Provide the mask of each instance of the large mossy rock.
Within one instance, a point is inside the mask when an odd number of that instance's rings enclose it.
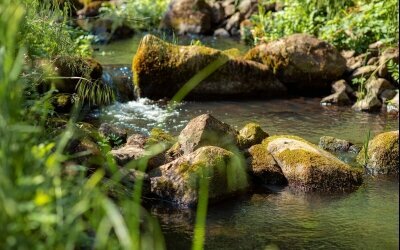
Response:
[[[295,34],[266,44],[262,44],[250,50],[244,57],[244,59],[263,63],[273,69],[279,80],[283,82],[289,90],[295,93],[307,94],[310,95],[329,91],[331,82],[340,78],[346,69],[346,61],[340,53],[331,45],[310,35],[304,34]]]
[[[271,136],[264,140],[261,145],[265,147],[266,151],[270,154],[281,169],[290,186],[307,191],[328,191],[349,190],[361,184],[362,182],[362,170],[357,168],[353,168],[326,151],[319,148],[315,145],[299,137],[283,135],[284,136]]]
[[[140,96],[154,99],[174,96],[180,88],[201,70],[218,59],[223,60],[227,60],[227,62],[204,80],[191,91],[188,97],[194,97],[198,99],[219,99],[223,97],[245,98],[257,96],[265,99],[281,97],[286,94],[286,87],[274,76],[272,71],[266,66],[259,63],[237,59],[230,55],[232,51],[222,51],[202,46],[180,46],[168,43],[152,35],[146,35],[142,40],[135,56],[133,59],[132,70],[134,74],[134,83],[136,93]]]
[[[365,166],[368,174],[375,175],[387,175],[398,176],[399,172],[399,130],[382,133],[376,136],[368,143],[368,147],[367,152],[365,147],[362,149],[357,157],[357,162]]]
[[[179,151],[184,154],[188,154],[193,152],[199,148],[205,146],[215,146],[227,149],[234,147],[236,147],[237,142],[236,139],[237,135],[237,131],[227,124],[218,120],[210,114],[203,114],[192,119],[181,132],[178,138],[179,147]]]
[[[153,170],[149,173],[151,185],[151,192],[164,199],[170,200],[183,207],[192,207],[198,202],[199,194],[198,194],[201,178],[207,178],[208,184],[208,197],[210,202],[215,202],[231,196],[238,191],[244,190],[248,187],[247,176],[244,168],[236,158],[234,154],[224,149],[212,146],[207,146],[198,149],[192,153],[181,157],[171,162]]]
[[[168,28],[179,34],[184,34],[188,33],[197,34],[208,34],[211,32],[212,16],[212,10],[210,6],[203,0],[173,0],[169,5],[168,9],[161,23],[161,28]]]

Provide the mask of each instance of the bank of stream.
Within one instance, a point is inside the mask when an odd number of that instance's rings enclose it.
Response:
[[[211,206],[207,215],[207,226],[206,249],[358,249],[398,249],[399,241],[399,179],[378,179],[366,177],[363,184],[354,192],[347,194],[313,194],[295,193],[287,188],[280,190],[269,187],[261,188],[254,193],[246,195]],[[190,119],[204,113],[211,113],[217,118],[239,129],[248,122],[256,122],[270,134],[286,134],[297,135],[317,144],[320,137],[327,135],[351,141],[360,146],[365,142],[369,130],[372,136],[382,132],[399,129],[398,118],[386,113],[366,113],[353,111],[350,107],[320,106],[320,98],[296,98],[287,100],[267,100],[202,102],[184,102],[173,111],[169,111],[165,104],[144,99],[122,103],[117,103],[92,113],[92,117],[100,123],[107,122],[126,129],[132,133],[140,133],[147,134],[153,127],[159,127],[177,135]],[[192,241],[194,218],[195,214],[190,210],[176,210],[168,204],[157,203],[146,206],[152,214],[159,219],[168,249],[189,249]],[[127,71],[140,38],[136,37],[131,40],[123,41],[106,46],[97,47],[96,58],[104,64],[127,64]],[[203,43],[222,49],[227,49],[235,46],[244,51],[245,46],[228,40],[220,44],[216,41]],[[340,158],[352,164],[351,156],[339,154]]]

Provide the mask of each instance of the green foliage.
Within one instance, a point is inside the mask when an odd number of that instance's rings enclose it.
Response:
[[[391,76],[397,83],[398,85],[399,83],[399,65],[395,62],[393,61],[395,60],[389,60],[387,63],[388,71],[391,75]]]
[[[394,0],[387,0],[383,1],[371,1],[360,3],[357,7],[345,10],[339,15],[328,21],[325,26],[321,29],[320,35],[322,39],[326,39],[339,48],[344,49],[353,49],[359,52],[361,52],[367,49],[369,44],[377,41],[381,41],[388,44],[392,44],[398,41],[398,1]]]
[[[273,40],[296,33],[306,33],[314,35],[323,39],[331,43],[341,49],[353,49],[359,52],[363,51],[368,48],[368,45],[379,40],[388,44],[392,44],[398,41],[398,3],[396,0],[386,0],[382,1],[374,0],[350,1],[342,0],[338,1],[330,0],[297,0],[293,1],[283,1],[285,8],[277,12],[265,12],[260,4],[258,15],[252,16],[252,21],[255,26],[253,30],[253,36],[256,43],[260,40],[268,41]]]
[[[24,5],[14,0],[3,0],[0,4],[0,170],[0,223],[5,226],[0,227],[0,249],[77,249],[84,248],[109,249],[113,248],[128,249],[163,249],[163,240],[158,226],[140,207],[138,198],[133,199],[130,195],[113,202],[107,195],[112,190],[120,190],[119,182],[121,175],[111,156],[106,153],[107,147],[100,147],[100,152],[105,160],[98,169],[88,177],[87,169],[74,162],[75,156],[64,154],[67,144],[74,135],[76,111],[60,136],[48,139],[44,124],[36,121],[45,121],[47,113],[34,112],[37,119],[30,119],[31,108],[40,107],[44,109],[50,100],[45,98],[40,99],[27,110],[23,107],[24,99],[23,90],[26,84],[20,77],[25,50],[18,48],[17,37],[25,10]],[[138,188],[135,193],[141,194]],[[107,176],[106,172],[112,174]]]
[[[104,4],[100,10],[102,14],[105,18],[113,20],[113,23],[120,25],[124,24],[132,28],[143,30],[149,30],[153,28],[158,28],[160,22],[164,12],[166,11],[169,0],[132,0],[127,2],[122,6],[118,6],[111,4]]]
[[[367,80],[364,76],[352,79],[352,84],[356,86],[357,86],[357,94],[358,92],[357,99],[359,100],[363,99],[366,96],[367,92],[365,85],[367,81]]]
[[[105,84],[101,81],[96,81],[92,82],[84,79],[81,79],[76,87],[79,99],[82,103],[86,103],[90,105],[95,105],[99,106],[108,105],[115,101],[115,95],[113,89],[109,86]]]
[[[22,2],[26,10],[26,14],[21,26],[21,34],[20,36],[21,44],[27,48],[29,55],[33,57],[50,58],[55,56],[66,55],[89,56],[93,52],[90,45],[92,37],[87,35],[83,32],[73,28],[68,25],[67,15],[68,11],[68,5],[65,5],[64,9],[60,9],[57,4],[53,5],[51,1],[27,0]]]

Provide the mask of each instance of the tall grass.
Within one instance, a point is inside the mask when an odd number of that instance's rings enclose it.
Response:
[[[65,53],[73,49],[75,53],[80,53],[73,45],[73,39],[65,40],[59,44],[53,44],[57,39],[46,37],[35,37],[34,31],[41,28],[32,24],[35,11],[38,11],[39,23],[46,19],[45,12],[28,8],[38,6],[38,0],[3,0],[0,4],[0,195],[0,225],[0,249],[71,249],[84,248],[107,249],[165,249],[164,239],[157,221],[151,217],[141,205],[143,182],[143,175],[138,174],[133,189],[128,190],[120,184],[125,175],[109,153],[111,147],[94,132],[90,132],[90,138],[98,141],[99,153],[97,167],[89,171],[88,166],[81,166],[77,158],[90,155],[90,151],[73,154],[65,153],[70,141],[77,138],[80,133],[76,124],[82,103],[75,103],[70,119],[62,132],[55,136],[49,136],[45,123],[51,110],[51,91],[28,104],[25,93],[27,88],[31,83],[21,76],[33,69],[26,65],[27,57],[45,58]],[[199,199],[194,234],[193,249],[200,249],[204,248],[208,199],[208,174],[204,173],[200,176]],[[174,101],[180,102],[193,88],[227,61],[227,57],[223,57],[210,64],[193,77],[175,97]],[[148,160],[166,149],[164,144],[155,144],[148,148],[146,156],[125,165],[124,170],[134,169],[139,172],[145,172]],[[90,95],[93,91],[79,85],[78,88],[86,97],[101,102]],[[42,36],[51,36],[55,33],[46,33],[47,26],[35,35]],[[54,12],[48,12],[52,20],[58,19]],[[60,34],[64,34],[65,26],[60,26]],[[112,199],[110,193],[117,193],[116,198]],[[49,50],[45,50],[47,45],[54,46]],[[65,13],[59,12],[62,18]]]
[[[73,249],[94,246],[98,249],[118,248],[123,249],[164,249],[164,243],[158,224],[146,214],[140,206],[140,200],[136,196],[126,195],[117,200],[111,200],[107,194],[112,190],[118,189],[121,175],[112,158],[104,153],[105,160],[100,168],[91,173],[74,161],[76,157],[64,153],[68,143],[73,136],[79,106],[77,106],[64,132],[56,138],[48,138],[45,127],[40,123],[26,118],[46,119],[46,112],[42,113],[44,117],[35,113],[35,117],[30,117],[33,107],[47,107],[48,100],[42,98],[28,110],[24,110],[24,89],[28,83],[23,81],[20,76],[24,61],[25,49],[19,47],[21,25],[24,21],[25,5],[16,0],[3,0],[0,5],[0,152],[0,233],[0,249],[7,249]]]

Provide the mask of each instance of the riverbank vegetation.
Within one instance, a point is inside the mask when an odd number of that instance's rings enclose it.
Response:
[[[307,33],[316,36],[333,44],[339,49],[353,49],[360,53],[368,49],[368,45],[378,41],[388,44],[394,44],[398,43],[398,1],[394,0],[388,0],[378,1],[374,0],[350,1],[336,1],[297,0],[293,1],[279,1],[284,7],[280,10],[276,12],[266,12],[260,4],[258,15],[254,15],[251,19],[254,25],[253,37],[255,42],[273,40],[296,33]]]
[[[164,239],[159,224],[142,206],[146,175],[145,171],[155,157],[166,151],[179,155],[175,138],[165,136],[161,139],[151,134],[140,157],[126,163],[123,168],[111,153],[112,145],[120,146],[128,143],[117,133],[100,134],[96,127],[84,121],[84,113],[93,108],[112,103],[116,100],[115,89],[102,81],[102,66],[91,58],[93,52],[92,43],[98,41],[96,34],[79,26],[76,5],[87,9],[94,1],[0,0],[0,225],[0,249],[93,249],[165,249]],[[285,7],[278,11],[265,11],[264,6],[271,1],[260,1],[257,13],[250,17],[252,28],[248,38],[255,44],[270,41],[296,33],[309,33],[327,41],[341,49],[352,49],[363,53],[371,43],[378,41],[391,45],[398,43],[398,4],[395,0],[331,1],[295,0],[280,3]],[[94,18],[101,17],[111,21],[112,34],[120,26],[126,25],[136,31],[157,30],[169,4],[168,0],[142,1],[137,0],[118,5],[103,2]],[[194,180],[200,187],[198,221],[195,227],[194,249],[202,249],[204,245],[207,205],[209,173],[199,171],[202,177]],[[223,62],[217,60],[198,72],[186,86],[177,92],[174,100],[180,101],[200,82],[228,60],[227,54]],[[398,65],[390,60],[388,67],[391,77],[398,82]],[[216,162],[225,167],[231,164],[230,160],[217,158]],[[238,155],[238,148],[227,148],[234,153],[223,151],[227,155]],[[228,58],[241,67],[246,66],[240,60]],[[227,178],[242,177],[246,174],[227,174]],[[245,159],[240,158],[238,165],[243,168]],[[252,61],[247,68],[255,65]]]

